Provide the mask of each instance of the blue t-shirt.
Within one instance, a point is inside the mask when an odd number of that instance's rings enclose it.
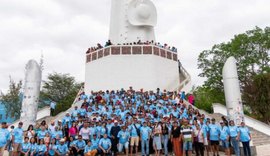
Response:
[[[42,144],[43,145],[37,145],[37,152],[40,153],[44,154],[47,150],[46,145]]]
[[[57,147],[57,151],[61,154],[67,154],[68,150],[68,148],[66,144],[61,145],[60,143]]]
[[[37,148],[37,144],[35,142],[34,144],[30,144],[30,152],[32,152],[36,150]]]
[[[94,145],[88,146],[90,145],[87,145],[84,150],[84,153],[87,153],[95,149],[97,149],[92,146]]]
[[[26,142],[22,143],[22,144],[21,148],[23,152],[27,152],[29,149],[30,151],[31,145],[29,142],[25,143]]]
[[[111,140],[108,138],[103,138],[101,139],[100,140],[99,145],[105,150],[109,149],[109,148],[111,145]]]
[[[15,128],[13,132],[14,140],[15,143],[23,143],[23,129],[18,127],[19,128]]]
[[[70,147],[75,146],[76,146],[77,140],[72,140],[74,141],[71,141],[69,145]]]
[[[96,130],[97,132],[96,127],[90,127],[90,134],[92,139],[93,137],[93,135],[98,133],[96,133]]]
[[[146,126],[142,126],[140,129],[140,133],[141,133],[142,140],[144,140],[144,141],[149,139],[149,134],[151,131],[150,127]]]
[[[240,141],[242,142],[246,142],[250,141],[250,132],[248,128],[246,127],[241,127],[243,126],[239,127],[240,135]]]
[[[221,128],[220,135],[220,139],[224,141],[225,140],[226,140],[229,135],[229,128],[226,126],[222,127]]]
[[[68,124],[69,129],[70,128],[72,124],[71,122],[72,120],[70,116],[64,116],[62,120],[63,126],[67,124]]]
[[[209,127],[210,140],[214,141],[218,141],[219,140],[220,128],[218,125],[214,124],[209,124],[208,128]]]
[[[237,126],[229,126],[229,131],[230,137],[236,137],[238,135],[239,129]]]
[[[59,129],[56,133],[56,136],[59,136],[59,138],[63,138],[63,132],[60,130]]]
[[[55,150],[57,150],[57,145],[50,144],[49,147],[49,154],[51,155],[55,155]]]
[[[80,149],[84,148],[86,145],[85,141],[83,140],[80,141],[79,139],[76,143],[76,147]]]
[[[0,131],[0,147],[4,147],[7,143],[7,142],[10,138],[10,132],[6,129],[1,128]]]
[[[128,142],[130,135],[131,134],[127,131],[122,131],[122,130],[118,133],[117,137],[119,138],[119,143],[124,144],[127,142]]]
[[[203,129],[204,138],[207,138],[207,135],[209,131],[209,127],[205,124],[204,123],[201,127],[202,131]]]
[[[56,104],[55,102],[51,102],[50,105],[50,106],[53,110],[54,108],[55,110]]]
[[[112,122],[111,124],[107,124],[106,126],[107,130],[107,134],[110,138],[111,135],[110,134],[111,129],[113,126]]]
[[[99,143],[100,140],[97,138],[95,139],[93,139],[91,140],[92,144],[93,148],[94,146],[94,149],[98,149]]]
[[[46,133],[49,133],[45,130],[43,131],[39,131],[37,135],[39,139],[44,139],[44,138],[46,135]]]
[[[72,112],[72,116],[75,117],[77,117],[79,112],[78,108],[76,111],[75,108]]]
[[[129,129],[131,133],[131,137],[138,137],[137,131],[136,128],[138,129],[139,131],[141,126],[139,125],[141,124],[136,124],[136,127],[135,126],[134,124],[130,125],[129,124]]]

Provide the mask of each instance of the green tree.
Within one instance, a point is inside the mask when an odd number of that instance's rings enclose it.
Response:
[[[22,81],[20,81],[17,83],[10,78],[9,87],[9,89],[5,95],[2,91],[0,95],[0,100],[4,106],[6,110],[7,114],[6,112],[7,117],[11,117],[17,119],[20,117],[20,113],[22,104],[21,93],[22,85]]]
[[[195,104],[197,108],[202,109],[203,109],[208,112],[211,113],[213,112],[212,104],[215,103],[225,103],[225,101],[224,94],[218,90],[216,89],[203,86],[199,87],[197,87],[194,91],[194,96],[196,97],[196,101]],[[220,101],[221,100],[223,101]]]
[[[205,50],[201,52],[198,58],[198,68],[202,71],[198,76],[207,78],[203,85],[203,90],[199,89],[197,92],[197,96],[202,96],[205,92],[205,88],[207,89],[211,88],[207,98],[215,98],[208,101],[224,102],[225,104],[224,96],[219,96],[215,97],[215,95],[220,95],[224,94],[222,78],[222,69],[226,61],[230,56],[234,56],[236,58],[238,67],[238,73],[242,92],[244,92],[243,88],[244,88],[252,77],[256,75],[264,73],[267,71],[270,64],[270,55],[269,57],[270,49],[270,26],[263,29],[257,27],[254,29],[241,34],[235,35],[233,39],[226,43],[217,44],[213,46],[211,50]],[[249,101],[243,101],[245,104],[249,105]],[[214,90],[214,92],[211,91]]]
[[[208,78],[207,79],[204,84],[205,86],[214,88],[219,89],[223,92],[222,73],[222,69],[224,64],[228,57],[233,56],[236,58],[238,67],[238,73],[241,84],[243,87],[247,81],[251,76],[265,72],[266,68],[270,65],[270,58],[269,54],[270,48],[270,26],[263,29],[257,27],[254,29],[242,34],[236,35],[234,37],[230,42],[218,44],[213,46],[211,50],[205,50],[200,53],[198,60],[198,68],[202,70],[199,76]]]
[[[44,81],[44,84],[42,88],[41,95],[41,101],[48,103],[48,101],[54,101],[57,103],[56,107],[55,114],[58,114],[60,112],[67,110],[72,104],[79,90],[82,85],[76,82],[74,77],[73,77],[68,74],[53,73],[48,75],[47,81]]]
[[[254,114],[260,119],[265,122],[270,123],[270,72],[266,73],[265,73],[253,76],[251,80],[249,80],[246,84],[243,89],[244,90],[243,95],[243,100],[246,101],[246,105],[247,105],[251,108],[252,112],[252,114]]]

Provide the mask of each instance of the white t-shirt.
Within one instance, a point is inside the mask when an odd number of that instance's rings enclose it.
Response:
[[[55,129],[56,125],[52,125],[50,124],[48,128],[50,131],[50,132],[54,133],[52,132],[55,132]]]
[[[82,139],[87,140],[89,139],[90,133],[90,128],[87,127],[87,128],[82,127],[79,133],[81,136],[82,134]]]

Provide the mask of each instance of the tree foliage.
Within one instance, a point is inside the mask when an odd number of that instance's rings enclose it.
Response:
[[[1,92],[0,97],[0,99],[5,108],[7,113],[6,112],[7,117],[11,117],[17,119],[20,117],[20,113],[22,104],[21,93],[22,85],[22,81],[20,81],[17,83],[10,78],[9,87],[9,89],[5,95],[3,92]]]
[[[255,113],[258,118],[265,122],[270,123],[270,72],[266,73],[265,73],[253,76],[253,78],[247,82],[243,89],[244,90],[243,94],[243,98],[247,105],[252,108],[252,113]]]
[[[270,51],[270,26],[263,29],[257,27],[254,29],[242,34],[236,35],[234,37],[230,42],[218,44],[213,46],[211,50],[205,50],[200,53],[198,60],[198,68],[202,70],[199,76],[208,78],[207,79],[204,84],[205,86],[217,89],[223,91],[222,74],[222,69],[224,65],[226,60],[231,56],[235,57],[237,61],[239,78],[242,86],[243,87],[249,78],[254,75],[259,74],[264,72],[270,64],[270,59],[269,55]]]
[[[68,74],[52,73],[53,74],[49,74],[47,78],[47,81],[44,81],[44,84],[41,93],[41,101],[53,101],[57,103],[55,112],[56,114],[62,111],[64,111],[68,109],[70,107],[74,100],[81,86],[81,84],[79,84],[74,80],[76,79]]]
[[[203,86],[199,87],[198,86],[194,92],[194,96],[196,97],[196,101],[195,105],[200,109],[203,109],[208,112],[211,113],[213,112],[212,105],[214,103],[223,103],[225,102],[224,95],[223,93],[216,89]],[[223,101],[220,101],[221,100]]]
[[[230,56],[234,56],[237,62],[239,79],[242,93],[248,97],[244,98],[243,99],[243,104],[250,106],[251,110],[253,110],[260,114],[260,116],[267,113],[262,112],[260,113],[255,104],[261,100],[263,101],[260,106],[262,108],[269,107],[269,101],[265,100],[266,94],[268,94],[269,98],[269,89],[267,93],[263,94],[267,89],[258,86],[259,85],[257,76],[269,72],[270,60],[270,26],[263,29],[257,27],[252,30],[247,31],[244,33],[236,35],[228,42],[214,45],[210,50],[205,50],[201,52],[198,58],[198,67],[202,72],[198,75],[201,77],[205,77],[206,79],[203,86],[196,91],[198,101],[199,101],[198,97],[203,100],[207,99],[205,103],[212,102],[217,102],[225,104],[224,95],[223,85],[222,78],[222,69],[226,61]],[[253,94],[250,94],[251,88],[257,86],[256,94],[253,98],[249,97]],[[261,83],[267,85],[266,79],[260,79]],[[208,96],[203,98],[203,95]],[[268,86],[270,84],[268,81]]]

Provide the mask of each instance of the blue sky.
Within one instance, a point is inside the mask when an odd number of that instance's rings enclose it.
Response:
[[[0,67],[0,90],[5,91],[8,87],[10,75],[16,81],[24,79],[24,69],[25,65],[29,59],[36,59],[38,62],[42,54],[44,57],[44,66],[43,79],[45,79],[48,73],[54,72],[69,73],[74,76],[79,81],[84,81],[84,74],[85,52],[87,48],[98,43],[104,43],[108,38],[109,30],[110,4],[110,0],[79,0],[81,1],[67,0],[63,1],[57,0],[0,0]],[[179,57],[185,67],[192,76],[193,84],[198,85],[202,84],[204,79],[197,76],[200,72],[197,68],[197,58],[200,52],[206,49],[210,49],[213,44],[229,41],[235,34],[242,33],[257,26],[262,27],[270,26],[270,0],[264,0],[192,0],[153,0],[158,10],[158,24],[155,29],[157,41],[178,47],[179,53]]]

